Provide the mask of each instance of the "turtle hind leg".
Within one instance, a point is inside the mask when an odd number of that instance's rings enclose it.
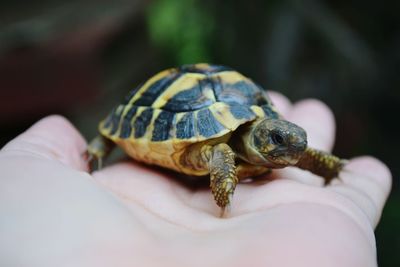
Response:
[[[103,159],[109,155],[112,150],[115,146],[115,144],[110,140],[100,135],[96,137],[89,143],[87,150],[88,158],[90,169],[91,170],[93,170],[94,161],[97,160],[97,170],[101,170],[103,163]]]
[[[224,217],[229,210],[234,191],[238,182],[238,179],[236,173],[235,158],[235,154],[231,148],[227,144],[224,143],[213,146],[207,146],[205,153],[208,162],[208,166],[210,173],[210,186],[215,200],[217,205],[221,207],[221,211],[220,216]]]
[[[296,166],[302,169],[307,170],[311,172],[324,178],[326,185],[330,183],[333,178],[338,178],[340,172],[343,168],[347,161],[339,158],[329,153],[315,149],[311,148],[307,148],[299,161]]]

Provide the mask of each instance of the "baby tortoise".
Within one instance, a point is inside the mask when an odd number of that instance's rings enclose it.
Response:
[[[170,69],[160,72],[141,86],[130,92],[124,102],[116,106],[112,111],[99,125],[100,136],[96,137],[89,145],[88,152],[92,159],[97,159],[101,166],[101,161],[111,150],[115,143],[135,160],[168,168],[188,175],[197,176],[210,175],[210,186],[217,205],[224,211],[230,204],[236,185],[240,179],[257,176],[267,172],[272,168],[283,168],[287,166],[295,166],[312,172],[324,178],[327,184],[337,176],[343,166],[344,161],[328,153],[308,147],[306,132],[300,127],[283,119],[276,109],[267,95],[265,90],[248,78],[228,67],[204,64],[194,64]]]

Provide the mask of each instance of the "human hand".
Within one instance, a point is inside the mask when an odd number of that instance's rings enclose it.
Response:
[[[291,168],[275,171],[272,176],[272,181],[262,184],[239,184],[235,193],[229,218],[218,218],[219,211],[209,190],[194,191],[183,186],[166,174],[133,162],[118,163],[88,175],[86,161],[81,157],[86,148],[86,142],[70,123],[61,117],[51,116],[40,121],[5,146],[0,153],[1,178],[0,183],[0,265],[9,266],[353,266],[376,266],[376,250],[373,230],[379,220],[383,206],[391,187],[391,174],[385,165],[371,157],[353,158],[340,174],[341,181],[335,181],[327,187],[322,187],[323,180],[307,172]],[[305,128],[308,134],[310,146],[329,151],[333,144],[335,127],[332,114],[324,104],[315,100],[305,100],[293,105],[280,94],[272,93],[273,101],[286,118]]]

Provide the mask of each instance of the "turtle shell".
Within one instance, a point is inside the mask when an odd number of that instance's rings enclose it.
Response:
[[[279,118],[279,115],[263,89],[249,79],[230,68],[222,66],[205,64],[195,64],[169,69],[158,73],[142,85],[131,91],[123,102],[112,110],[110,114],[99,124],[100,134],[112,140],[124,149],[127,154],[140,161],[159,165],[187,173],[191,171],[183,171],[176,160],[188,146],[201,142],[224,139],[229,139],[230,134],[243,124],[259,117]]]

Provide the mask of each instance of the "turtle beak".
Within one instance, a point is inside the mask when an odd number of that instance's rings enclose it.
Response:
[[[304,152],[307,147],[307,141],[305,140],[302,141],[294,143],[289,146],[289,150],[293,152],[294,153],[300,153]]]
[[[285,147],[285,146],[278,147],[272,151],[267,154],[268,155],[275,157],[281,157],[292,156],[295,158],[299,157],[305,150],[307,147],[307,141],[304,140],[304,141],[294,143],[289,145]]]
[[[291,156],[286,156],[285,159],[290,165],[295,165],[301,157],[303,153],[307,147],[307,142],[306,140],[299,142],[288,146],[288,155],[290,155]]]
[[[303,151],[300,152],[296,150],[296,151],[289,149],[285,148],[287,149],[281,149],[275,150],[271,152],[267,155],[265,155],[266,159],[272,163],[274,167],[284,167],[290,165],[294,165],[298,162],[302,155]]]

